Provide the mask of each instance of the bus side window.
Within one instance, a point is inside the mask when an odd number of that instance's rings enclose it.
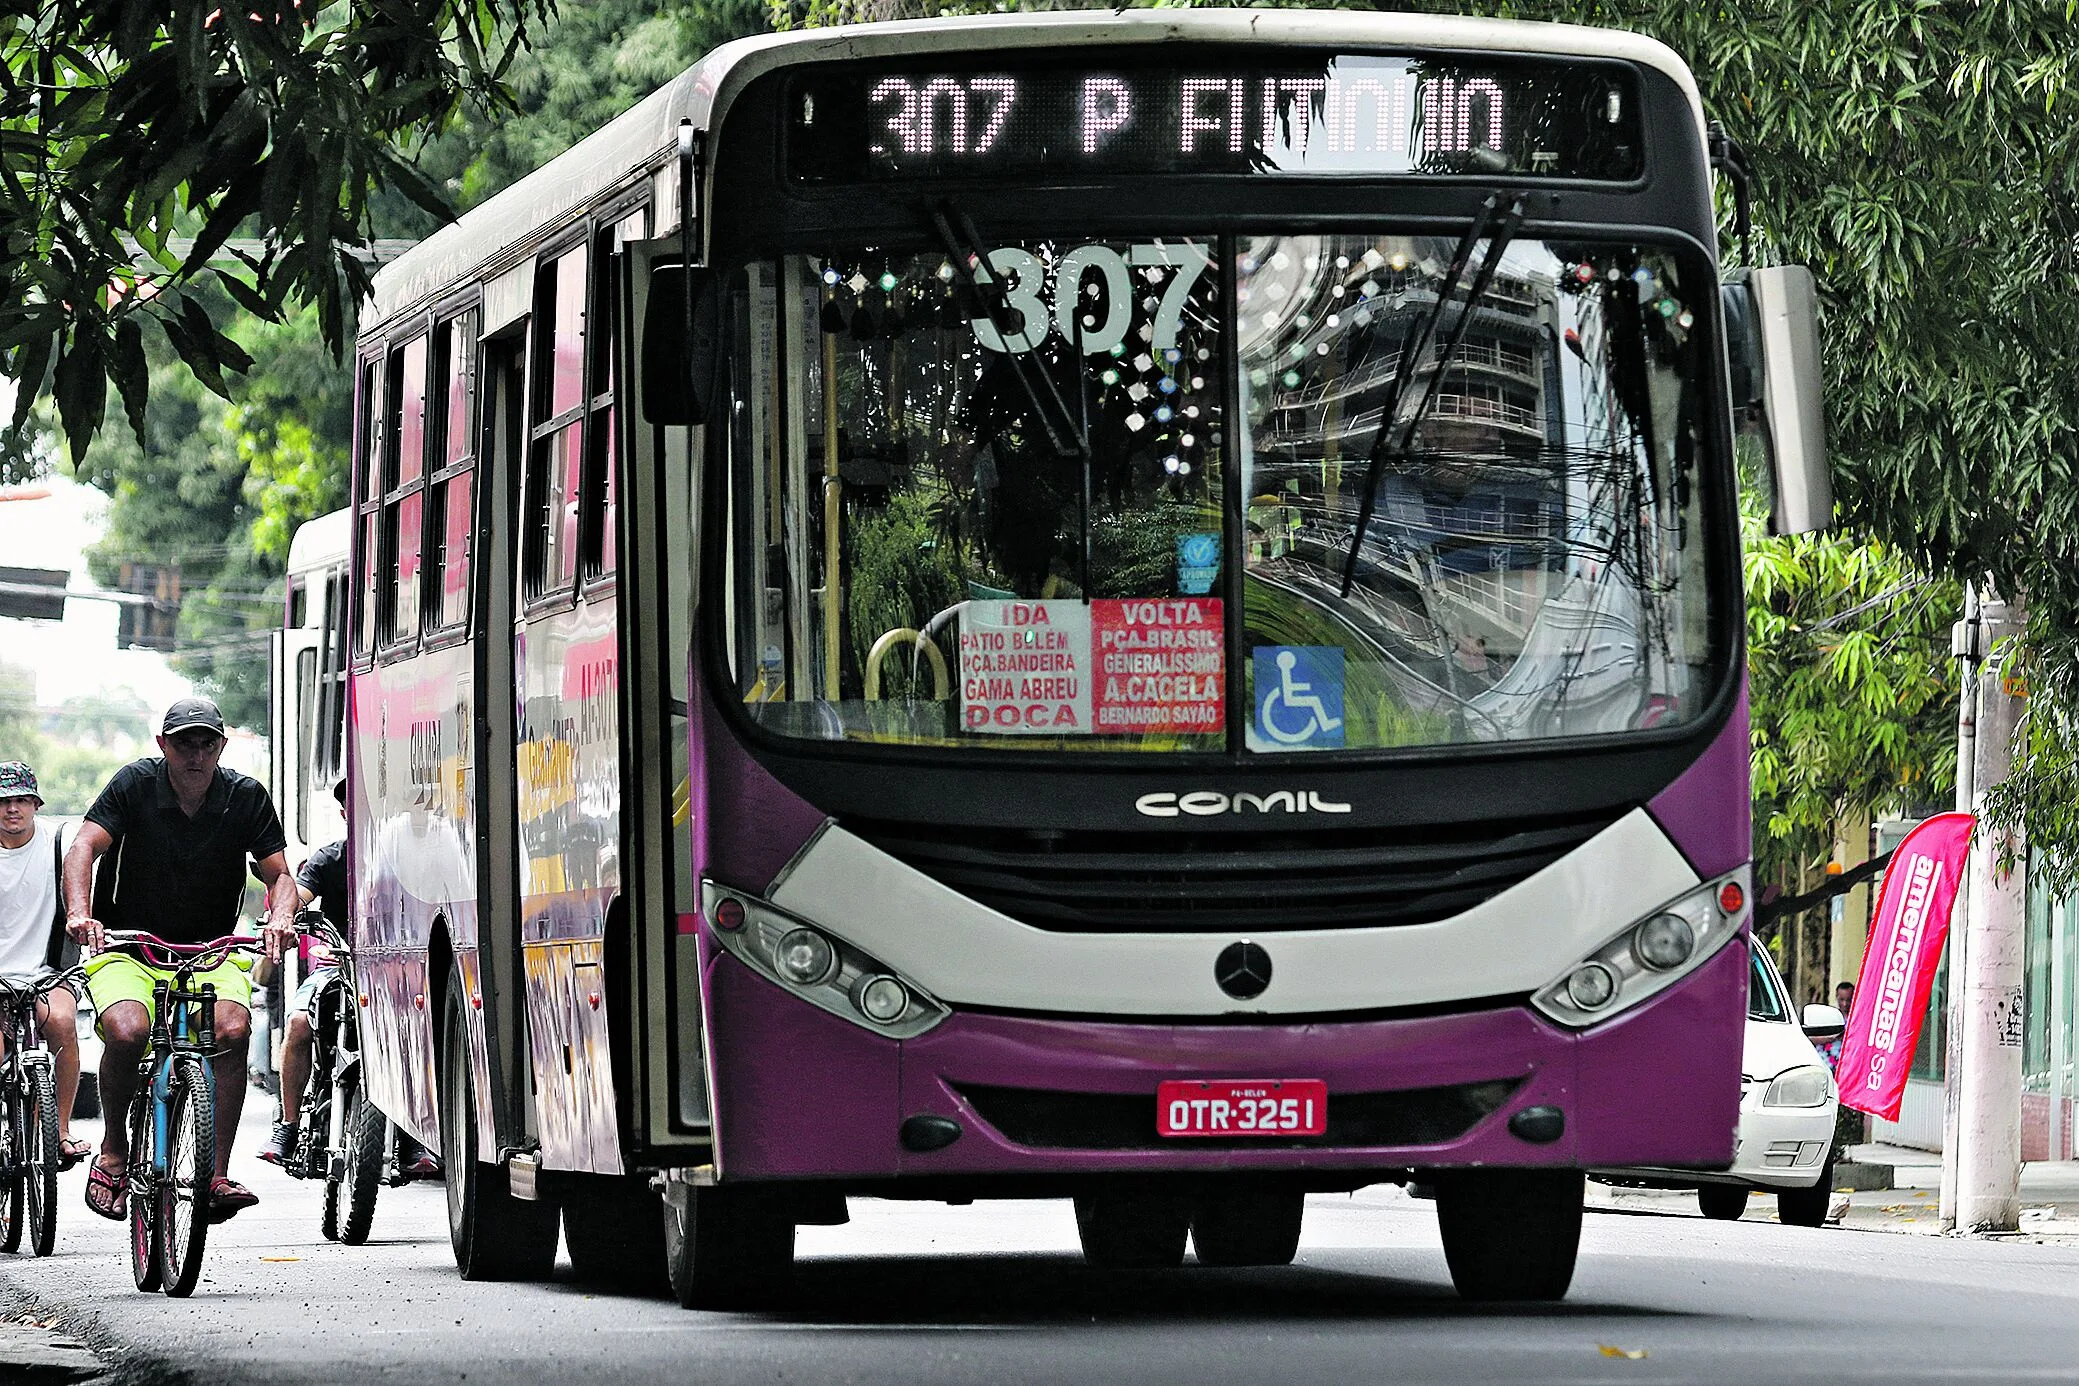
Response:
[[[473,409],[472,369],[476,319],[473,309],[441,324],[436,328],[432,436],[436,473],[429,487],[424,592],[424,626],[429,630],[451,630],[464,624],[468,617],[475,424]]]
[[[383,412],[381,390],[383,374],[376,359],[364,361],[359,372],[358,404],[355,437],[355,469],[359,488],[356,495],[356,528],[358,541],[355,554],[356,590],[361,595],[357,605],[354,650],[357,656],[366,656],[374,650],[378,606],[374,576],[378,569],[377,521],[381,491],[380,468]]]
[[[420,570],[424,531],[424,480],[427,434],[428,338],[422,334],[391,353],[388,446],[386,450],[382,532],[383,572],[388,576],[379,635],[385,645],[411,642],[418,634],[420,609]]]
[[[588,387],[589,427],[586,434],[581,516],[583,550],[582,569],[588,582],[611,575],[617,567],[618,415],[616,403],[623,367],[620,313],[620,280],[624,263],[618,247],[646,238],[648,209],[639,209],[602,230],[595,236],[588,341],[590,350]]]
[[[528,550],[525,593],[530,601],[571,591],[578,571],[578,516],[583,454],[584,394],[584,322],[589,247],[581,243],[542,265],[536,279],[535,352],[527,484]]]

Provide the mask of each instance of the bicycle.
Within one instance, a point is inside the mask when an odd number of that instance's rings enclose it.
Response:
[[[72,983],[82,975],[77,968],[36,978],[0,977],[0,1011],[5,1011],[6,1058],[0,1065],[0,1103],[4,1103],[4,1119],[0,1119],[0,1251],[17,1252],[26,1230],[33,1255],[50,1256],[55,1240],[60,1125],[52,1056],[44,1045],[37,1007],[56,986]]]
[[[219,967],[234,952],[259,953],[259,939],[229,936],[198,944],[176,944],[143,932],[109,931],[107,944],[134,946],[148,966],[174,972],[172,980],[155,983],[150,1041],[139,1066],[139,1081],[128,1112],[129,1156],[125,1174],[133,1276],[139,1291],[161,1290],[172,1297],[190,1296],[200,1276],[215,1168],[214,985],[194,986],[194,975]]]
[[[395,1127],[367,1097],[359,1058],[358,1017],[352,994],[352,952],[345,938],[321,912],[308,909],[297,916],[298,931],[321,939],[331,950],[334,971],[319,983],[314,1003],[312,1064],[301,1100],[296,1141],[280,1167],[294,1178],[324,1180],[320,1230],[325,1239],[360,1246],[369,1236],[379,1186],[407,1183],[411,1177],[395,1158]]]

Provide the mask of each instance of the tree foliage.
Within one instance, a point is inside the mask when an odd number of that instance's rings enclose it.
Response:
[[[1744,572],[1746,588],[1757,880],[1795,891],[1803,872],[1833,856],[1844,822],[1880,811],[1938,804],[1954,785],[1956,687],[1947,654],[1947,625],[1962,596],[1954,579],[1935,579],[1885,543],[1824,536],[1768,537],[1758,511],[1746,516]]]
[[[267,726],[267,631],[281,622],[280,582],[295,526],[344,503],[351,415],[350,378],[326,346],[315,309],[305,309],[277,323],[236,315],[230,331],[265,368],[229,383],[231,400],[222,400],[202,386],[170,349],[155,344],[149,351],[154,406],[141,439],[118,427],[77,468],[78,477],[111,495],[108,530],[89,555],[92,573],[104,585],[119,586],[125,562],[178,567],[183,591],[174,666],[216,696],[233,725]]]
[[[199,0],[0,0],[0,347],[18,391],[13,427],[20,433],[37,390],[48,380],[71,452],[81,457],[103,424],[110,383],[140,437],[153,380],[144,327],[149,318],[187,367],[216,394],[229,395],[224,372],[244,372],[254,361],[201,288],[214,282],[226,302],[271,321],[298,303],[313,306],[326,341],[339,346],[370,275],[356,251],[367,244],[371,195],[390,187],[435,210],[447,203],[406,152],[447,125],[468,97],[495,98],[498,73],[549,0],[247,0],[219,7]]]

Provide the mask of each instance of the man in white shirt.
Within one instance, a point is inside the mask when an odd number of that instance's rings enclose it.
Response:
[[[21,761],[0,762],[0,976],[36,978],[57,969],[66,940],[63,911],[59,907],[60,829],[35,821],[42,803],[33,769]],[[38,1008],[44,1036],[53,1054],[60,1131],[61,1167],[68,1168],[87,1155],[89,1147],[71,1136],[70,1120],[79,1080],[79,1053],[76,1029],[76,1000],[72,991],[58,985]],[[0,1050],[4,1050],[6,1034],[0,1030]]]

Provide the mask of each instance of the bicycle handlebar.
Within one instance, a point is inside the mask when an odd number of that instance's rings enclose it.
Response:
[[[199,943],[187,944],[166,940],[147,932],[111,930],[104,933],[104,944],[110,947],[127,945],[137,948],[151,965],[164,968],[206,970],[196,966],[199,962],[234,952],[258,953],[265,947],[262,939],[247,936],[230,935]]]
[[[0,1004],[17,1004],[26,999],[40,999],[56,988],[84,978],[84,968],[74,967],[34,977],[12,977],[0,974]]]

